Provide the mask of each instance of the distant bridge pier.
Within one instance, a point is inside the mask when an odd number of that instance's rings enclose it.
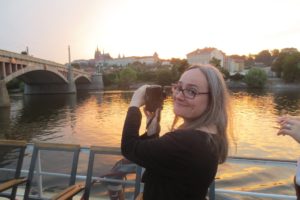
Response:
[[[91,82],[89,89],[92,90],[103,90],[104,88],[102,73],[95,73],[97,74],[93,74],[91,78],[92,81]]]
[[[97,91],[98,90],[102,90],[104,89],[104,85],[103,80],[102,73],[96,73],[91,75],[91,82],[89,83],[81,83],[76,85],[77,89],[80,90],[93,90]]]
[[[74,80],[73,67],[70,63],[68,66],[68,77],[67,75],[68,81],[68,88],[67,93],[76,93],[77,89],[76,91],[76,86]]]
[[[0,107],[9,107],[10,105],[10,101],[8,91],[6,87],[6,84],[4,80],[0,80]]]

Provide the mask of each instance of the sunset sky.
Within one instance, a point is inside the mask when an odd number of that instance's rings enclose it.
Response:
[[[246,55],[250,53],[254,54],[266,49],[280,49],[288,47],[294,47],[300,49],[300,17],[299,13],[300,5],[300,0],[1,0],[0,13],[0,49],[16,52],[24,51],[28,45],[30,55],[41,58],[65,64],[68,60],[68,45],[70,45],[72,60],[93,58],[95,50],[98,46],[100,50],[109,53],[113,58],[119,55],[132,56],[147,56],[157,52],[160,58],[186,58],[186,54],[198,48],[215,47],[229,55],[233,54]]]

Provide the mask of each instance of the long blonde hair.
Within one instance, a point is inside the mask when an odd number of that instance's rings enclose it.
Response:
[[[219,70],[212,66],[208,65],[196,65],[189,67],[186,71],[193,69],[199,69],[203,73],[206,78],[208,83],[209,95],[209,102],[207,108],[202,115],[187,125],[183,124],[178,129],[197,129],[209,125],[214,124],[217,129],[218,139],[214,140],[211,136],[212,141],[216,148],[219,155],[219,163],[223,163],[226,159],[228,154],[228,139],[227,134],[228,120],[229,96],[227,88],[223,77]],[[173,124],[171,129],[174,130],[175,125],[178,121],[178,116],[175,116]]]

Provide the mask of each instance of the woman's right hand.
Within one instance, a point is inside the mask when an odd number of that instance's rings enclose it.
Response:
[[[145,98],[146,88],[150,85],[144,85],[140,87],[134,92],[134,93],[131,100],[130,105],[130,107],[134,106],[135,107],[140,107],[144,105],[145,103]]]

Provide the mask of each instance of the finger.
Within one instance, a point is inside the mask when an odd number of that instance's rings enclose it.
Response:
[[[278,118],[277,122],[281,124],[285,123],[288,119],[288,117],[284,116],[282,116]]]
[[[159,116],[160,112],[161,112],[161,108],[157,108],[155,112],[155,115],[156,117]]]
[[[150,114],[145,108],[144,106],[143,111],[144,113],[147,118],[151,117],[148,115]]]
[[[279,130],[278,135],[283,135],[283,136],[287,135],[292,136],[292,132],[288,129],[283,128]]]
[[[154,113],[147,110],[146,110],[145,106],[143,109],[144,113],[146,116],[147,117],[153,117]]]
[[[282,132],[278,132],[277,135],[280,135],[285,136],[286,134]]]
[[[277,120],[278,123],[281,123],[285,121],[285,118],[281,117],[280,116]]]
[[[148,113],[149,114],[145,107],[143,107],[143,111],[146,116],[147,117],[148,117]]]
[[[290,129],[292,124],[291,121],[291,119],[285,119],[280,122],[278,123],[282,126],[280,127],[283,128]]]
[[[155,115],[153,117],[155,118],[152,120],[158,122],[160,119],[160,113],[161,109],[158,109],[154,112],[156,113],[152,113]]]

